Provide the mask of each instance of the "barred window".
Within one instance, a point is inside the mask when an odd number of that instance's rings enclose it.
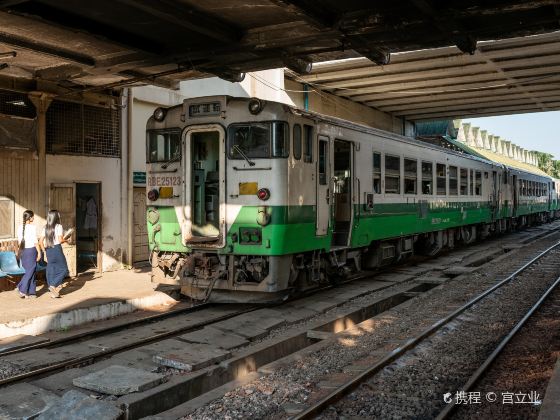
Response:
[[[47,112],[46,119],[46,141],[47,153],[58,154],[69,154],[95,156],[121,157],[120,112],[113,109],[60,101],[53,101]]]

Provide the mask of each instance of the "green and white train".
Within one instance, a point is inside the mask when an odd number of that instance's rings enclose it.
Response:
[[[470,242],[489,234],[551,219],[559,215],[558,183],[554,179],[430,144],[346,121],[317,114],[278,103],[254,99],[213,96],[186,100],[182,105],[156,110],[147,125],[147,219],[152,268],[152,280],[157,283],[180,285],[182,293],[197,299],[225,302],[272,302],[363,268],[372,269],[406,258],[416,252],[435,254],[444,247],[453,247],[456,241]]]

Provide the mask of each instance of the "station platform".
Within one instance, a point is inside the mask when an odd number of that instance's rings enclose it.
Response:
[[[60,293],[60,298],[56,299],[52,298],[45,284],[38,285],[36,299],[23,299],[13,290],[0,292],[0,339],[22,335],[36,335],[51,331],[64,331],[76,326],[141,310],[160,312],[176,305],[178,295],[169,290],[154,290],[154,285],[150,282],[149,267],[81,275],[73,279],[68,279]]]
[[[560,420],[560,356],[557,360],[552,376],[547,387],[539,414],[538,420]]]

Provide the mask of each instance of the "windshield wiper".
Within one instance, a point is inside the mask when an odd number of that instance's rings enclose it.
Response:
[[[163,164],[161,166],[162,169],[167,169],[168,165],[176,161],[180,160],[181,156],[180,154],[173,157]]]
[[[233,149],[235,149],[246,161],[249,165],[250,167],[255,166],[255,163],[248,158],[248,157],[241,148],[237,145],[233,145]]]

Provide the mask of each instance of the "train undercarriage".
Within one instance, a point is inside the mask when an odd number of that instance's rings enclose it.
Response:
[[[343,248],[327,252],[319,250],[292,255],[276,256],[232,255],[221,255],[214,251],[195,251],[190,254],[159,252],[152,253],[152,279],[154,283],[172,284],[180,287],[181,293],[195,300],[231,303],[275,303],[317,287],[338,282],[361,270],[375,270],[388,265],[401,262],[416,254],[430,256],[435,256],[443,250],[453,248],[460,243],[469,244],[494,234],[499,234],[529,226],[544,223],[560,216],[557,212],[546,212],[513,218],[499,220],[493,223],[461,227],[381,241],[373,242],[369,247],[353,249]]]

